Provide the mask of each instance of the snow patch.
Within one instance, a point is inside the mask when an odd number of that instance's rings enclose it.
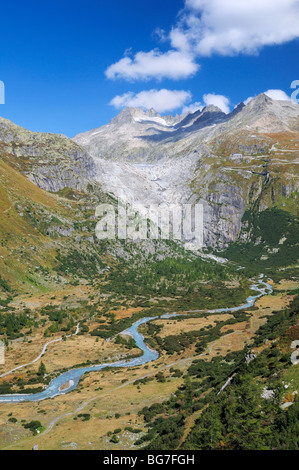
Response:
[[[141,116],[139,117],[134,119],[135,122],[141,123],[145,121],[146,122],[153,122],[153,123],[162,125],[166,127],[172,127],[172,125],[167,123],[164,119],[160,117],[155,117]]]

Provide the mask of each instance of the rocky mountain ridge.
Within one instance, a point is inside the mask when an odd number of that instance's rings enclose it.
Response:
[[[190,143],[198,145],[210,141],[214,138],[227,132],[234,132],[239,129],[256,131],[260,133],[293,131],[299,132],[298,124],[299,106],[295,103],[287,101],[276,101],[263,94],[261,94],[247,104],[240,103],[230,114],[226,114],[216,106],[212,105],[207,106],[201,110],[174,118],[176,122],[171,122],[168,117],[162,116],[152,110],[145,112],[140,108],[126,108],[106,125],[78,135],[73,138],[75,142],[87,149],[94,158],[102,158],[110,160],[150,163],[180,155],[180,148],[173,148],[172,143],[181,142],[186,148]]]
[[[1,157],[7,160],[17,169],[26,175],[28,179],[41,188],[50,191],[56,192],[66,187],[84,190],[90,182],[94,181],[96,174],[96,166],[93,160],[87,151],[65,136],[47,133],[36,133],[25,129],[5,119],[0,118],[0,147]]]
[[[180,116],[161,116],[153,110],[145,112],[141,109],[126,108],[107,125],[80,135],[72,140],[61,135],[34,133],[26,130],[4,119],[0,119],[0,147],[1,157],[39,187],[52,192],[62,191],[68,188],[89,194],[90,188],[127,200],[130,204],[139,204],[146,208],[154,204],[202,204],[204,209],[204,246],[222,247],[242,237],[242,220],[246,210],[254,206],[262,210],[275,206],[294,214],[297,210],[299,135],[299,105],[286,101],[275,101],[263,94],[250,101],[246,106],[242,103],[228,116],[215,106],[208,106],[202,110]]]
[[[76,136],[73,140],[83,146],[92,156],[97,166],[97,181],[109,192],[121,198],[125,198],[132,204],[136,203],[146,206],[153,204],[200,203],[204,204],[204,238],[206,246],[224,245],[236,240],[239,236],[245,211],[255,198],[259,198],[262,206],[268,207],[279,202],[283,208],[289,205],[285,200],[298,191],[298,179],[297,166],[299,150],[298,142],[299,120],[299,106],[293,102],[283,101],[275,101],[262,93],[246,105],[240,103],[233,112],[227,115],[215,106],[208,106],[202,110],[175,118],[177,122],[171,126],[160,123],[164,118],[152,110],[145,113],[140,109],[128,108],[123,111],[107,125],[95,130]],[[266,187],[271,187],[271,198],[262,194]]]

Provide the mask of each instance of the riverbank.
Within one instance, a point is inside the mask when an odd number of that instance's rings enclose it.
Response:
[[[76,389],[81,378],[85,374],[89,372],[98,371],[108,367],[118,368],[127,367],[136,367],[158,359],[159,355],[157,352],[151,349],[145,344],[143,336],[138,330],[139,326],[158,318],[156,317],[148,317],[135,322],[131,327],[126,330],[126,334],[132,335],[138,348],[143,351],[143,355],[128,361],[120,361],[112,363],[108,363],[75,369],[70,370],[53,379],[47,388],[43,391],[35,394],[0,395],[0,403],[19,403],[25,401],[40,401],[70,392]],[[250,296],[246,299],[245,303],[238,307],[226,308],[222,308],[214,310],[209,310],[205,313],[212,313],[235,312],[248,308],[254,305],[255,301],[262,296],[269,294],[273,291],[272,286],[263,280],[264,276],[262,273],[257,280],[251,279],[251,290],[258,292],[258,294]],[[169,319],[179,316],[178,312],[161,315],[160,318],[165,318]],[[204,310],[194,310],[186,313],[202,313]],[[69,383],[73,384],[67,388],[66,386]]]

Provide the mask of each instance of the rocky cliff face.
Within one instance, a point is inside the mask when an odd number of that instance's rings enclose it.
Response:
[[[50,191],[56,192],[66,187],[75,188],[81,190],[87,187],[88,183],[92,181],[96,175],[96,166],[93,160],[86,151],[71,140],[66,137],[52,134],[34,133],[24,129],[14,124],[7,120],[0,118],[0,151],[2,157],[8,156],[10,163],[25,174],[30,180],[41,188]]]
[[[152,111],[145,113],[140,109],[125,109],[107,125],[75,137],[74,141],[86,148],[93,157],[98,169],[96,179],[107,190],[120,197],[126,197],[129,202],[147,205],[159,203],[202,203],[204,207],[204,241],[206,246],[224,245],[236,240],[239,235],[245,210],[258,198],[262,209],[274,205],[291,211],[295,211],[295,199],[291,196],[298,192],[299,118],[299,106],[291,102],[274,100],[262,94],[246,105],[242,103],[228,116],[215,106],[209,106],[200,111],[169,120]]]
[[[246,105],[240,103],[233,112],[227,115],[216,106],[210,105],[198,111],[170,119],[169,116],[161,116],[153,110],[145,112],[139,108],[126,108],[108,124],[99,128],[75,136],[73,140],[88,150],[93,157],[119,161],[140,162],[154,162],[179,155],[182,147],[187,148],[191,145],[196,148],[200,143],[208,143],[216,137],[242,130],[253,133],[295,132],[299,132],[298,115],[298,105],[289,101],[275,101],[262,93]]]
[[[124,110],[107,125],[77,136],[72,140],[60,135],[33,133],[21,128],[6,120],[0,118],[0,151],[3,159],[9,159],[9,163],[22,172],[40,188],[55,192],[68,187],[87,192],[90,185],[135,204],[139,204],[147,208],[154,204],[193,204],[198,203],[204,206],[204,246],[224,246],[237,239],[241,231],[243,214],[258,201],[260,210],[275,206],[292,213],[296,213],[298,188],[299,125],[299,106],[292,102],[274,101],[264,95],[260,95],[245,106],[242,102],[229,116],[214,106],[209,106],[200,111],[180,116],[161,116],[153,110],[144,113],[141,109],[128,108]]]

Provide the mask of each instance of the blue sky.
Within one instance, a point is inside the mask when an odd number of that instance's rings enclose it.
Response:
[[[60,133],[70,136],[105,124],[126,105],[154,107],[164,114],[194,109],[214,102],[227,111],[243,100],[270,89],[281,90],[291,96],[290,82],[299,78],[298,62],[299,52],[299,0],[182,0],[80,0],[22,1],[16,0],[1,5],[0,56],[0,80],[5,83],[5,104],[0,104],[0,115],[30,130]]]

